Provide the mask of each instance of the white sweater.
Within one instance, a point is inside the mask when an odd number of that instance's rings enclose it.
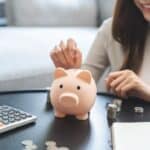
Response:
[[[89,52],[85,62],[82,66],[82,68],[87,69],[91,71],[96,82],[100,79],[105,71],[109,68],[109,70],[105,75],[106,77],[109,71],[116,71],[119,70],[123,62],[124,58],[124,54],[123,50],[121,46],[118,42],[113,39],[112,34],[111,28],[112,24],[112,18],[110,18],[106,20],[99,29],[96,37]],[[147,42],[146,44],[144,58],[142,66],[139,75],[144,82],[148,82],[150,84],[150,40],[150,33],[149,31]],[[103,80],[102,82],[100,87],[102,88],[101,91],[106,91],[104,80],[105,77],[101,80]]]

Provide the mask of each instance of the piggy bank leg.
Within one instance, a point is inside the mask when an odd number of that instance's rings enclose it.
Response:
[[[75,117],[79,120],[87,120],[88,118],[88,113],[85,114],[79,115],[78,115]]]
[[[67,115],[57,110],[54,110],[54,113],[55,117],[62,118],[63,118]]]

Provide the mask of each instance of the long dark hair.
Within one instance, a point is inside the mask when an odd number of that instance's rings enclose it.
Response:
[[[121,68],[121,70],[126,69],[130,69],[134,71],[135,73],[139,73],[140,68],[142,64],[143,60],[145,45],[147,36],[148,28],[148,22],[145,20],[143,15],[134,3],[134,0],[117,0],[113,18],[112,28],[112,32],[113,38],[121,44],[123,49],[125,53],[125,59],[123,64]]]

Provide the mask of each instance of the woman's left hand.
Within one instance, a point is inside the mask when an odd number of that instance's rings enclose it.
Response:
[[[110,73],[106,79],[106,85],[109,91],[111,88],[117,95],[126,98],[124,97],[132,96],[136,96],[143,99],[150,99],[150,85],[148,85],[141,80],[133,71],[129,70],[121,70],[123,71],[118,71]]]

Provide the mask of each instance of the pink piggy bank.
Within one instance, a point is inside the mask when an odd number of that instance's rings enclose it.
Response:
[[[55,116],[61,118],[65,117],[67,115],[72,115],[76,116],[76,118],[80,120],[84,120],[88,119],[88,113],[92,107],[94,103],[96,98],[96,94],[97,90],[95,82],[91,74],[88,70],[74,69],[64,70],[66,69],[61,68],[57,68],[55,71],[54,76],[54,80],[51,87],[50,97],[51,103],[54,109]]]

